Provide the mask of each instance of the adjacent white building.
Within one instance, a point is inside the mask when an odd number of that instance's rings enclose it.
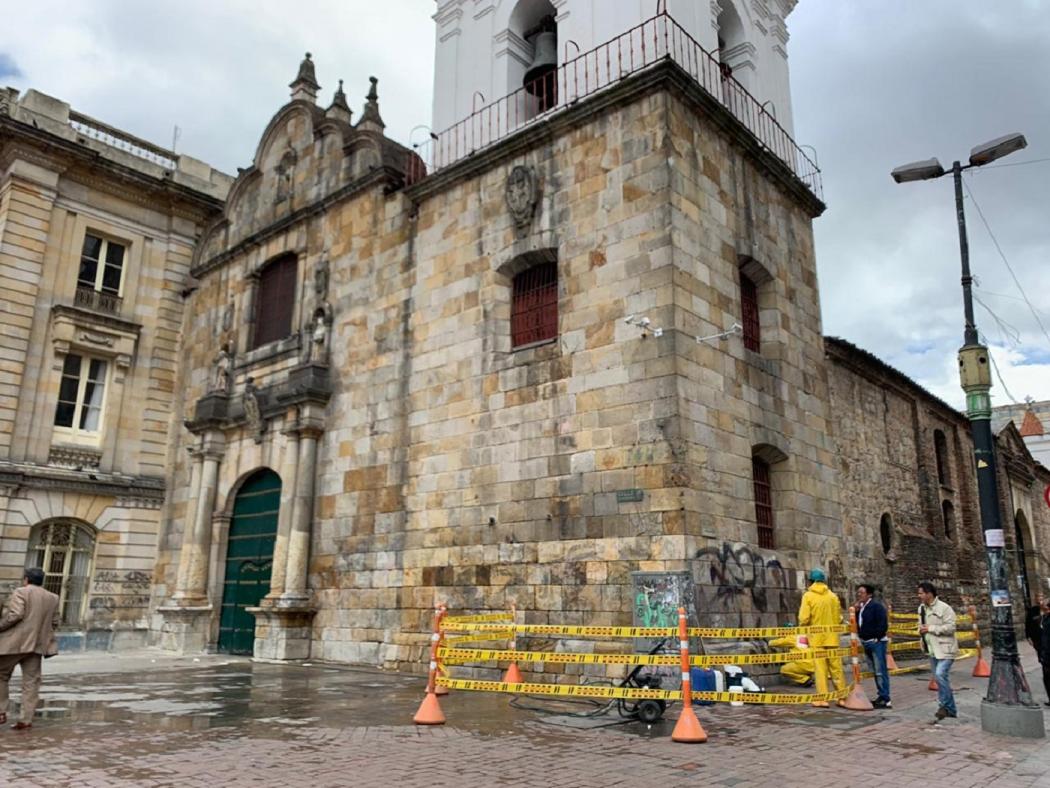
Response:
[[[657,56],[670,56],[686,67],[700,67],[690,42],[695,41],[722,66],[721,74],[731,74],[791,135],[792,121],[787,54],[787,19],[797,0],[530,0],[438,0],[436,15],[436,61],[432,131],[440,133],[484,107],[520,91],[536,61],[551,62],[559,69],[553,94],[506,103],[504,112],[513,126],[554,105],[570,102],[596,81],[614,82],[621,72]],[[674,25],[646,23],[666,11]]]

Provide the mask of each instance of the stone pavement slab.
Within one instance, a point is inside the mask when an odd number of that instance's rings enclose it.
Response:
[[[891,786],[1024,788],[1050,785],[1050,744],[984,735],[980,728],[979,707],[984,681],[969,678],[970,662],[960,663],[953,676],[961,718],[931,725],[936,702],[925,674],[894,678],[892,711],[852,712],[794,707],[701,707],[698,714],[711,739],[704,745],[671,743],[672,719],[649,726],[636,722],[566,725],[565,712],[576,708],[539,699],[528,702],[557,712],[553,715],[510,707],[509,696],[457,692],[441,700],[449,724],[439,727],[416,727],[409,722],[421,697],[421,677],[321,664],[275,665],[228,657],[172,658],[147,652],[120,657],[69,658],[46,664],[43,713],[31,732],[0,731],[0,784],[13,787],[123,787],[354,786],[563,786],[584,788],[616,786],[836,786]]]

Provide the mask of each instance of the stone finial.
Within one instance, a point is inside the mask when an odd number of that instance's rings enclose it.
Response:
[[[315,69],[311,53],[307,52],[299,67],[298,73],[294,81],[289,84],[291,91],[291,99],[296,100],[305,100],[315,103],[320,86],[316,80]]]
[[[378,80],[374,76],[369,78],[371,83],[369,91],[366,97],[366,103],[360,120],[357,125],[358,129],[363,127],[382,132],[385,127],[379,112],[377,86]]]
[[[348,123],[351,121],[352,111],[348,104],[346,95],[343,90],[343,81],[341,78],[331,104],[326,111],[326,116],[330,118],[335,118]]]

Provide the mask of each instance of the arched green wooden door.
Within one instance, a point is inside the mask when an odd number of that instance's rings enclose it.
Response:
[[[253,654],[255,619],[245,608],[257,606],[262,598],[269,592],[274,545],[277,529],[281,482],[277,474],[267,469],[258,472],[245,481],[235,499],[229,533],[219,631],[218,651],[236,654]]]

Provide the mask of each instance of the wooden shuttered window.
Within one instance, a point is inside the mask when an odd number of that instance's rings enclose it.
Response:
[[[558,334],[558,287],[556,262],[546,262],[534,266],[514,276],[512,289],[511,330],[513,348],[545,340],[556,338]]]
[[[755,508],[759,547],[773,550],[775,546],[774,535],[774,515],[770,468],[769,464],[757,457],[753,457],[752,461]]]
[[[741,272],[740,277],[741,311],[741,317],[743,329],[743,341],[746,348],[752,351],[759,352],[761,343],[759,314],[758,289],[754,281]]]
[[[255,348],[286,337],[292,333],[292,321],[295,302],[297,274],[297,260],[293,255],[275,261],[260,272],[257,288],[254,315],[254,327],[252,347]]]

